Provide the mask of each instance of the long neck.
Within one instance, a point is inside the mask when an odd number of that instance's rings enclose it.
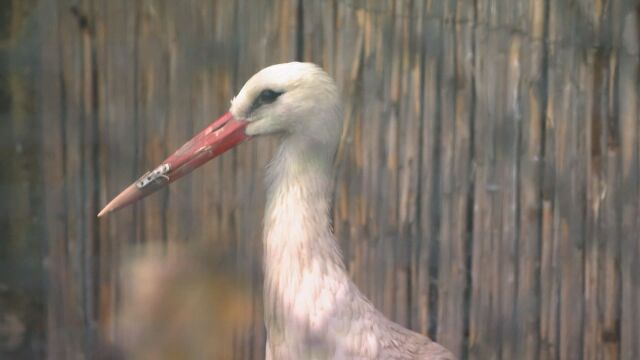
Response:
[[[306,138],[289,137],[285,139],[269,168],[269,182],[264,234],[265,294],[265,306],[267,327],[283,326],[283,317],[295,310],[301,316],[314,311],[313,297],[326,286],[327,282],[347,284],[348,280],[336,242],[331,232],[329,216],[332,181],[332,159],[334,147]]]

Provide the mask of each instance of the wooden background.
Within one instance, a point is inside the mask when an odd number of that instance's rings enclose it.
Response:
[[[263,169],[274,149],[274,142],[262,139],[242,146],[138,205],[98,221],[94,214],[116,193],[161,160],[227,108],[229,101],[249,76],[266,65],[298,59],[319,63],[334,77],[344,93],[346,128],[336,165],[334,224],[351,276],[373,303],[395,321],[431,336],[465,359],[640,359],[640,133],[639,68],[640,4],[634,0],[369,0],[202,0],[1,0],[0,13],[0,358],[94,359],[106,342],[119,339],[116,311],[121,294],[121,264],[131,243],[197,243],[232,250],[237,263],[250,270],[251,325],[234,331],[234,341],[228,344],[236,359],[263,358],[264,335],[261,311],[260,220],[264,198]]]

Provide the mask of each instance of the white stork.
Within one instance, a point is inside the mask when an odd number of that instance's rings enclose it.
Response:
[[[144,175],[115,198],[100,212],[100,216],[134,202],[191,171],[216,156],[247,139],[265,135],[279,135],[281,146],[268,168],[268,192],[263,232],[265,282],[264,287],[265,321],[267,332],[266,359],[455,359],[450,352],[427,337],[399,326],[386,318],[372,305],[349,278],[330,225],[329,211],[332,186],[332,160],[338,144],[343,122],[339,92],[333,80],[319,67],[310,63],[294,62],[269,66],[251,77],[232,101],[230,110],[194,137],[156,168]]]

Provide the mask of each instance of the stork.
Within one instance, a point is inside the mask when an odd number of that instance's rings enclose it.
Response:
[[[144,175],[113,199],[97,216],[103,215],[139,200],[245,140],[266,135],[278,135],[280,140],[279,150],[267,168],[267,196],[263,234],[265,323],[267,332],[266,359],[455,359],[448,350],[424,336],[393,323],[375,308],[350,280],[331,228],[329,215],[332,186],[332,162],[342,130],[342,112],[339,92],[332,78],[319,67],[310,63],[292,62],[268,66],[251,77],[232,101],[230,110],[199,133],[156,168]]]

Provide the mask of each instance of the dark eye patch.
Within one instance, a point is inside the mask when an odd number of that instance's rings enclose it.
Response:
[[[266,89],[261,91],[252,104],[250,108],[249,113],[251,113],[261,106],[265,104],[269,104],[275,102],[280,95],[282,95],[285,91],[278,91],[270,89]]]
[[[259,96],[259,100],[262,104],[266,104],[274,102],[283,92],[280,92],[269,89],[266,89],[261,92]]]

